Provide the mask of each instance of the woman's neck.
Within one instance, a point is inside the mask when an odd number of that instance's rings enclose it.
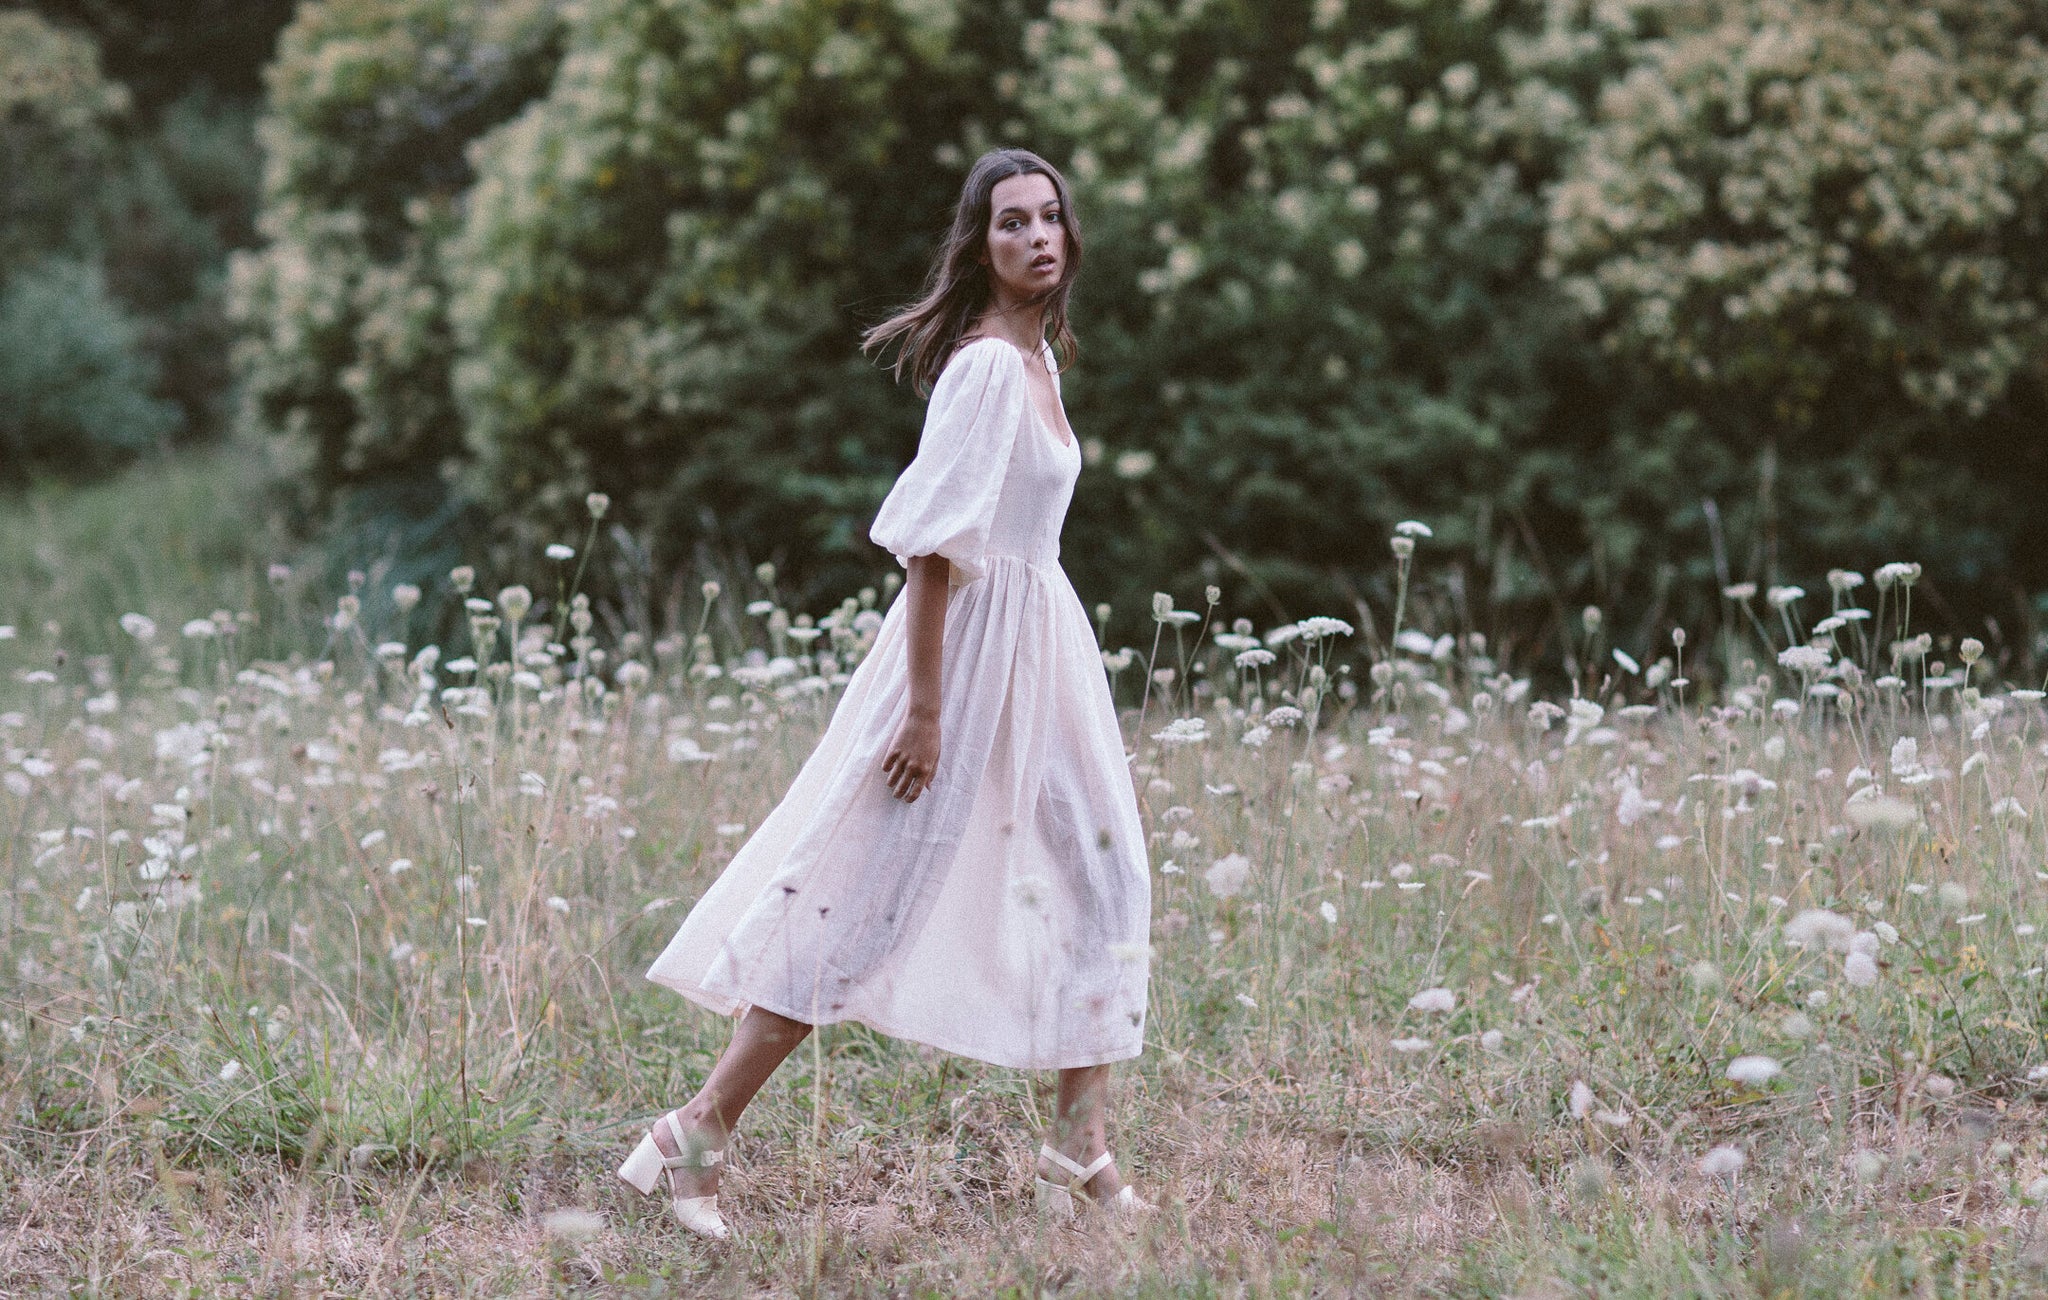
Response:
[[[970,333],[1001,337],[1028,354],[1035,354],[1044,341],[1045,303],[1013,299],[999,291],[995,301],[975,322]]]

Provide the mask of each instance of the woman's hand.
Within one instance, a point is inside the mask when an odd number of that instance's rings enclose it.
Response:
[[[881,765],[893,796],[913,803],[921,792],[930,786],[935,776],[940,749],[940,727],[937,715],[913,710],[900,726]]]
[[[934,780],[940,749],[940,708],[945,616],[950,594],[951,562],[942,554],[913,555],[908,562],[908,585],[903,597],[907,602],[908,711],[883,761],[883,770],[894,796],[911,803]]]

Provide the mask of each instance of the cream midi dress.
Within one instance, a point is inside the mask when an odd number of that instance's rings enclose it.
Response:
[[[1004,1067],[1073,1068],[1130,1058],[1143,1048],[1151,887],[1145,841],[1120,729],[1088,615],[1059,563],[1059,535],[1083,458],[1041,419],[1028,393],[1024,354],[1005,340],[983,337],[957,350],[934,387],[916,456],[884,500],[869,536],[907,567],[910,556],[939,553],[951,561],[942,658],[939,762],[933,784],[909,804],[891,795],[881,764],[909,706],[907,600],[894,600],[818,743],[782,799],[693,908],[646,977],[724,1014],[750,1004],[814,1025],[844,1020]]]

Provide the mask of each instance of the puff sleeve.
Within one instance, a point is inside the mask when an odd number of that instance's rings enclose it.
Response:
[[[1028,399],[1022,360],[1008,342],[984,338],[958,351],[941,373],[929,402],[917,453],[884,500],[870,530],[870,540],[890,551],[906,569],[912,555],[943,554],[957,571],[953,586],[983,577],[986,571],[984,559],[1002,485]]]

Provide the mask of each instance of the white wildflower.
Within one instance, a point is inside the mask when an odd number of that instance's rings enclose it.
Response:
[[[1163,731],[1153,733],[1152,738],[1168,746],[1199,743],[1209,738],[1206,718],[1196,717],[1173,720]]]
[[[1211,893],[1218,898],[1229,898],[1242,893],[1249,877],[1251,864],[1248,858],[1238,853],[1232,853],[1212,864],[1204,873],[1204,879]]]
[[[1816,675],[1826,672],[1832,662],[1832,657],[1827,650],[1811,645],[1790,646],[1776,656],[1781,667],[1805,675]]]

